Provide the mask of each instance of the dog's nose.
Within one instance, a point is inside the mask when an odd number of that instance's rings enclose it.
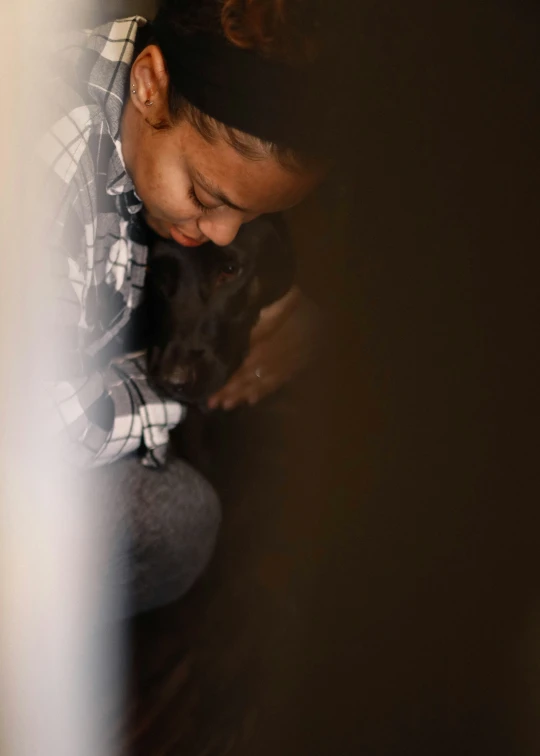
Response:
[[[177,385],[183,385],[187,383],[190,377],[189,373],[189,369],[185,368],[181,366],[175,366],[169,378],[170,383]]]

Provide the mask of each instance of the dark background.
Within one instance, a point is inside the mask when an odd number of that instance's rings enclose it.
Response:
[[[339,29],[340,53],[326,83],[351,105],[337,138],[344,165],[332,191],[300,209],[293,221],[304,288],[330,313],[330,337],[323,361],[296,388],[251,413],[238,413],[219,422],[224,450],[217,469],[225,504],[225,526],[216,560],[207,578],[183,604],[143,618],[132,629],[134,691],[128,731],[129,749],[140,754],[258,754],[506,754],[538,754],[540,747],[540,604],[538,572],[537,256],[538,252],[538,6],[532,2],[335,2],[327,21]],[[106,5],[107,17],[145,10],[136,2]]]

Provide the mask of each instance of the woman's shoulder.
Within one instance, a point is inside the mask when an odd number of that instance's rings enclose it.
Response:
[[[44,85],[47,103],[46,121],[42,121],[41,137],[37,142],[38,154],[51,166],[56,165],[61,151],[73,166],[89,141],[91,134],[99,128],[101,117],[98,106],[85,96],[84,90],[72,76],[73,70],[67,71],[53,65],[48,73],[48,78]]]
[[[129,67],[138,29],[147,23],[144,18],[137,16],[112,21],[92,29],[69,29],[58,33],[49,41],[47,75],[54,84],[54,88],[64,97],[70,96],[75,106],[83,104],[94,105],[99,100],[95,90],[97,85],[105,84],[106,70],[122,63]]]
[[[35,148],[39,171],[44,177],[48,176],[49,195],[47,199],[52,204],[51,217],[60,212],[59,208],[72,203],[73,199],[70,194],[76,194],[81,172],[85,175],[93,172],[93,161],[90,147],[93,134],[98,133],[103,119],[98,106],[88,95],[88,89],[84,80],[85,60],[92,31],[88,30],[69,30],[56,35],[49,42],[46,59],[41,71],[41,81],[43,100],[46,104],[40,121]]]
[[[66,175],[71,176],[76,165],[82,156],[94,133],[106,134],[116,132],[121,108],[121,80],[129,75],[130,55],[138,29],[147,22],[139,16],[110,22],[93,29],[69,29],[58,33],[48,42],[47,61],[42,72],[43,79],[42,86],[46,94],[47,106],[46,122],[42,131],[44,139],[38,146],[40,154],[51,165],[57,161],[59,150],[70,163],[71,169]]]
[[[91,122],[96,109],[88,95],[84,72],[87,67],[84,63],[88,56],[88,44],[92,34],[92,30],[69,30],[55,34],[50,41],[47,53],[47,59],[42,71],[42,86],[46,96],[48,124],[49,129],[53,129],[55,124],[64,119],[74,118],[74,122],[81,126],[84,132]]]
[[[87,183],[98,169],[114,178],[115,170],[121,161],[121,155],[117,154],[117,137],[120,131],[123,102],[129,82],[129,71],[137,30],[146,22],[138,16],[109,23],[92,30],[70,30],[58,35],[49,45],[48,64],[42,67],[42,89],[46,94],[46,115],[40,118],[39,136],[37,140],[37,152],[43,169],[60,178],[59,193],[66,198],[66,192],[76,193],[81,186],[89,187],[83,196],[96,194],[96,187]]]

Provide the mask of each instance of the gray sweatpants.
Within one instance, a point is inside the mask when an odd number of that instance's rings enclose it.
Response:
[[[110,580],[116,584],[112,587],[127,602],[122,614],[136,614],[171,602],[185,594],[205,569],[213,552],[221,518],[220,504],[213,488],[196,470],[181,459],[171,459],[163,470],[153,470],[142,466],[137,457],[130,457],[90,473],[91,496],[97,496],[109,522],[114,556],[111,560]]]

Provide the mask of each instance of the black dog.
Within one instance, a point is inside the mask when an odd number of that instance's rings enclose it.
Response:
[[[280,219],[257,219],[242,227],[233,243],[223,248],[209,242],[197,248],[185,248],[170,240],[156,239],[150,254],[146,286],[147,346],[148,375],[153,384],[162,392],[181,402],[203,406],[210,395],[220,388],[240,365],[248,352],[251,330],[258,318],[262,308],[284,295],[293,283],[294,265],[284,226]]]

